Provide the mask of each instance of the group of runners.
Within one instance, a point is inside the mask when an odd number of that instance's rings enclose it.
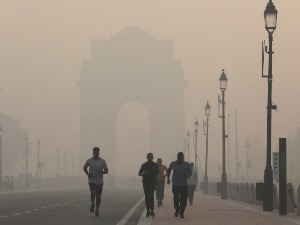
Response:
[[[184,218],[184,214],[188,199],[191,206],[193,203],[193,198],[195,189],[198,182],[198,177],[197,170],[192,162],[191,163],[184,161],[184,156],[183,152],[178,152],[177,156],[177,160],[171,162],[168,168],[162,164],[162,159],[158,157],[157,162],[153,161],[154,157],[152,152],[147,154],[147,161],[141,165],[138,175],[143,177],[142,181],[145,197],[146,213],[146,217],[155,217],[154,208],[154,193],[156,193],[157,207],[163,206],[163,204],[165,183],[166,177],[168,186],[171,183],[170,178],[172,172],[172,189],[175,211],[174,216],[177,217]],[[95,216],[99,216],[99,210],[103,186],[103,174],[108,174],[108,168],[105,160],[98,155],[100,155],[100,151],[99,147],[93,147],[93,156],[87,160],[83,168],[84,171],[88,177],[88,181],[91,195],[90,194],[91,201],[90,212],[95,212]]]

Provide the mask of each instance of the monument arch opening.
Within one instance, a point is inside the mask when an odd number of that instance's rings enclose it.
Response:
[[[142,103],[134,101],[130,101],[123,104],[119,109],[117,115],[117,157],[117,166],[116,176],[126,176],[128,177],[137,176],[137,174],[141,164],[146,161],[146,156],[147,152],[151,151],[150,142],[150,128],[149,111]]]

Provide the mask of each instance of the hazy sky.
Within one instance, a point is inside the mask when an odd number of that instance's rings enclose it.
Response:
[[[202,123],[206,101],[210,101],[212,112],[210,122],[211,154],[219,162],[221,145],[221,121],[218,117],[217,104],[217,96],[221,93],[219,87],[219,78],[224,68],[228,79],[228,88],[226,92],[226,114],[231,114],[230,119],[231,147],[235,142],[235,107],[238,113],[239,144],[244,145],[247,136],[260,137],[262,144],[266,146],[267,80],[261,77],[261,41],[267,40],[267,33],[264,27],[263,13],[268,0],[137,0],[42,0],[2,0],[0,10],[0,87],[4,90],[0,91],[0,104],[1,112],[12,116],[21,122],[21,127],[28,131],[29,138],[34,148],[39,137],[41,144],[41,151],[48,152],[43,157],[54,157],[57,146],[71,154],[79,150],[80,89],[75,83],[79,79],[82,60],[90,59],[91,51],[91,40],[96,39],[106,39],[129,26],[137,26],[159,39],[174,40],[174,59],[182,60],[185,73],[185,79],[190,81],[185,98],[186,128],[192,130],[195,117]],[[300,47],[299,14],[300,0],[273,0],[278,12],[278,25],[274,35],[274,63],[273,101],[278,107],[278,112],[273,111],[273,150],[278,147],[278,137],[293,137],[300,123],[299,115],[300,111],[298,96],[300,78],[298,64]],[[199,151],[203,152],[204,138],[200,125]],[[240,148],[241,154],[246,150]],[[265,148],[260,150],[265,152]]]

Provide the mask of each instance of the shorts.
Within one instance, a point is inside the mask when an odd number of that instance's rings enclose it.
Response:
[[[102,195],[103,185],[104,184],[98,185],[97,185],[93,183],[89,183],[90,191],[95,190],[96,190],[96,193],[100,195]]]

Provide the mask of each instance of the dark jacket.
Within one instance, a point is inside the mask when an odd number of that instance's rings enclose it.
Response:
[[[144,185],[149,185],[154,184],[155,186],[156,182],[156,177],[159,172],[158,166],[157,163],[153,162],[154,161],[148,162],[148,161],[144,163],[141,166],[140,171],[139,169],[139,174],[141,174],[145,172],[150,172],[148,173],[143,175],[143,179],[142,181]]]

